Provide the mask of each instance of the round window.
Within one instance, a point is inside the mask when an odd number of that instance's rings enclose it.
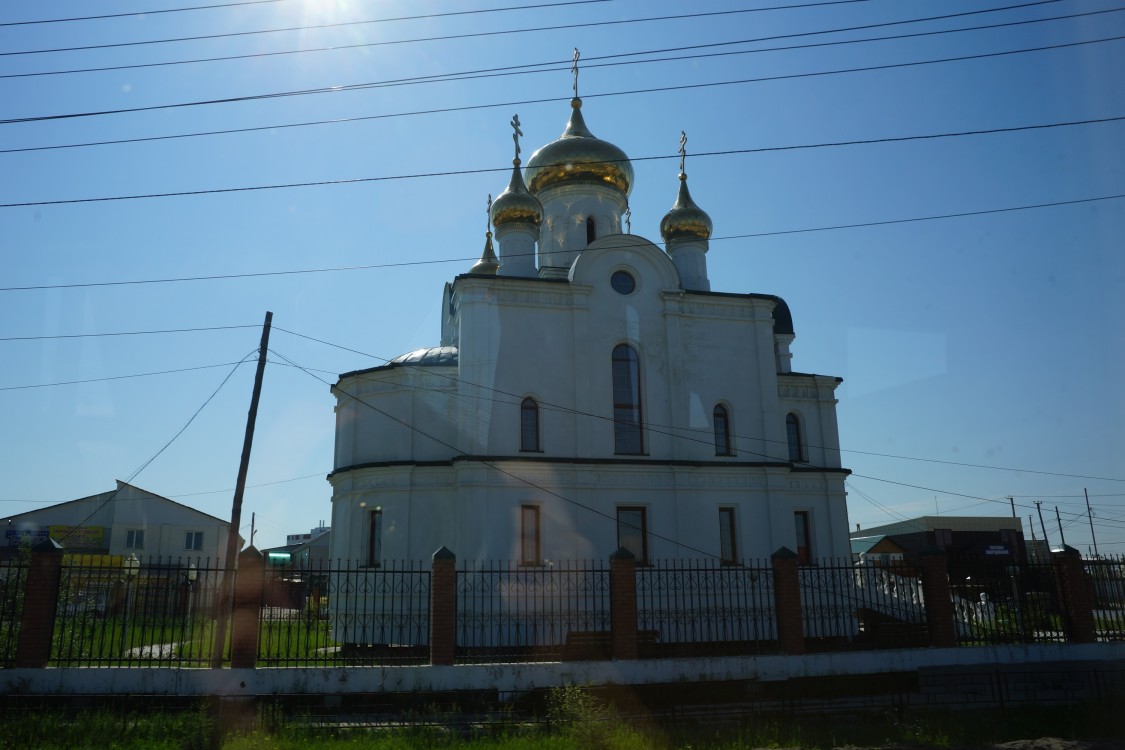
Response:
[[[611,276],[610,280],[611,286],[615,291],[623,295],[631,294],[636,289],[636,283],[634,277],[628,272],[619,270],[614,272]]]

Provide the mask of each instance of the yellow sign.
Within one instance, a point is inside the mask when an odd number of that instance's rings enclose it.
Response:
[[[60,543],[66,549],[95,549],[104,547],[105,527],[92,527],[53,525],[48,527],[50,538]]]

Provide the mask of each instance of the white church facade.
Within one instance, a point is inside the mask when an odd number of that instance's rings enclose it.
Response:
[[[514,118],[516,156],[509,185],[490,207],[491,228],[480,262],[445,286],[440,345],[411,352],[383,366],[342,374],[336,386],[336,439],[332,491],[332,557],[376,566],[383,560],[425,560],[444,545],[461,560],[510,560],[534,567],[556,560],[604,559],[622,546],[643,563],[659,559],[716,558],[728,563],[763,559],[784,546],[805,559],[847,556],[850,549],[834,394],[839,378],[794,372],[791,366],[792,319],[786,303],[775,295],[712,291],[706,261],[712,221],[689,195],[682,164],[677,200],[660,225],[664,248],[623,228],[634,171],[622,149],[591,135],[576,97],[564,135],[534,153],[521,173],[518,118]]]

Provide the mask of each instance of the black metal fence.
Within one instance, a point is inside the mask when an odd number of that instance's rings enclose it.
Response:
[[[745,565],[726,565],[713,560],[696,561],[666,560],[636,569],[638,646],[641,656],[684,656],[713,654],[760,653],[774,650],[777,638],[772,567],[765,560]]]
[[[259,627],[258,664],[262,666],[330,666],[346,664],[404,663],[424,663],[428,661],[430,602],[430,567],[420,562],[384,561],[378,567],[362,566],[348,561],[309,570],[267,569]]]
[[[856,648],[898,648],[924,645],[927,641],[925,607],[921,581],[917,569],[912,566],[892,563],[888,565],[854,564],[849,559],[824,560],[800,568],[799,575],[802,604],[803,632],[811,650],[838,650]]]
[[[1125,640],[1125,555],[1084,561],[1084,567],[1089,585],[1089,589],[1093,612],[1095,631],[1099,640]]]
[[[950,562],[950,587],[958,642],[962,645],[1010,643],[1065,642],[1068,636],[1066,618],[1061,600],[1057,570],[1051,563],[1021,563],[1004,559],[994,561],[978,559],[964,560],[952,558]]]
[[[0,561],[0,667],[10,667],[14,661],[19,632],[23,598],[27,576],[27,559]]]
[[[604,562],[584,561],[554,562],[541,566],[528,566],[502,561],[483,563],[464,563],[456,574],[456,661],[463,663],[526,661],[558,661],[568,643],[575,645],[597,633],[610,633],[609,571]]]
[[[193,558],[134,560],[136,564],[104,564],[110,558],[77,555],[64,558],[53,638],[51,663],[56,666],[206,666],[211,658],[215,634],[215,617],[223,571],[209,559]]]

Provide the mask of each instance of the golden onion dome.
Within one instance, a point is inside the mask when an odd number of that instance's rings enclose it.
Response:
[[[572,111],[567,127],[559,138],[536,151],[529,160],[525,172],[526,183],[532,195],[538,195],[544,190],[556,185],[579,182],[591,182],[616,188],[626,195],[631,191],[634,175],[632,166],[626,154],[617,146],[597,138],[588,130],[581,113],[581,99],[575,98],[571,101]]]
[[[517,157],[513,162],[513,172],[509,184],[493,203],[490,210],[490,216],[493,226],[498,228],[504,225],[518,223],[532,224],[538,226],[542,220],[543,209],[538,199],[529,192],[520,173],[520,161]]]
[[[660,225],[661,235],[666,243],[678,239],[689,239],[708,240],[712,232],[712,222],[708,214],[696,205],[688,191],[686,174],[681,173],[679,191],[674,205],[663,218]]]

